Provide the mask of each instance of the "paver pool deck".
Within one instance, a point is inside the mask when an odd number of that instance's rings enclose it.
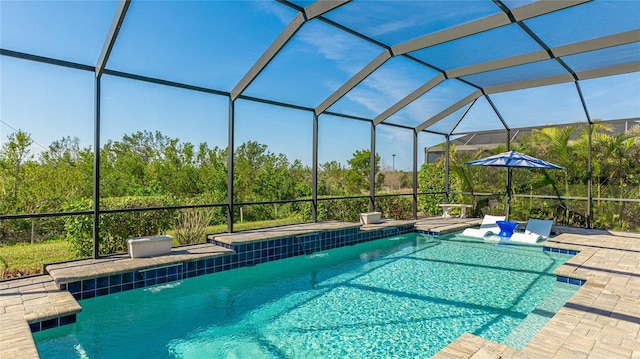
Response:
[[[554,227],[554,231],[559,234],[543,244],[548,247],[580,251],[553,273],[559,276],[582,279],[587,281],[564,306],[526,346],[519,350],[469,334],[464,334],[433,357],[438,359],[525,358],[625,358],[640,359],[640,233],[602,231],[567,227]],[[127,256],[116,256],[92,260],[75,261],[48,267],[49,274],[35,277],[0,282],[0,358],[38,358],[38,353],[28,324],[80,312],[81,306],[68,291],[58,289],[58,284],[85,277],[115,273],[167,263],[228,254],[228,249],[209,244],[174,248],[169,256],[131,259]],[[331,222],[298,225],[221,235],[217,239],[224,238],[232,242],[244,242],[327,229],[351,228],[359,224]],[[417,229],[439,233],[455,232],[480,223],[480,219],[440,218],[435,217],[414,221],[385,221],[379,224],[362,226],[362,230],[373,230],[381,227],[414,224]]]

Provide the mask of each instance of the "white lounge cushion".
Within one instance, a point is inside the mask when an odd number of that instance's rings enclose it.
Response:
[[[463,231],[462,235],[473,237],[481,238],[499,233],[500,229],[496,223],[497,221],[501,221],[505,220],[506,216],[499,216],[485,215],[481,224],[479,228],[468,228]]]
[[[467,236],[480,238],[488,236],[494,235],[500,232],[500,228],[496,226],[495,228],[488,228],[482,229],[468,228],[463,231],[462,234],[463,235]]]
[[[524,233],[515,233],[511,236],[510,240],[518,242],[530,243],[534,244],[540,241],[548,239],[553,225],[553,220],[547,220],[529,219]]]
[[[513,233],[513,234],[509,239],[509,240],[517,242],[527,243],[531,243],[534,244],[544,239],[542,236],[534,234],[518,233]]]

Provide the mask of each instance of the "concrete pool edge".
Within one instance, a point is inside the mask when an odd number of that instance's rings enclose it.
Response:
[[[2,303],[0,307],[0,352],[0,358],[39,358],[38,353],[32,334],[32,324],[37,323],[44,323],[45,327],[55,324],[59,325],[61,320],[70,322],[75,321],[75,315],[83,309],[68,291],[58,289],[50,275],[41,275],[8,282],[0,282],[0,299]]]
[[[5,318],[0,320],[0,327],[4,328],[0,332],[0,358],[39,358],[38,351],[32,336],[30,328],[26,320],[22,319],[9,319]]]

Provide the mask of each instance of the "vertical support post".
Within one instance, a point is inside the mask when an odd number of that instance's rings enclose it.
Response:
[[[592,228],[593,209],[592,206],[593,199],[592,190],[592,139],[593,123],[589,120],[588,127],[588,142],[587,173],[587,228]]]
[[[592,206],[593,199],[592,190],[592,142],[593,122],[589,112],[579,83],[576,77],[576,81],[574,81],[575,86],[583,107],[588,124],[588,142],[587,173],[587,228],[592,228],[593,209]]]
[[[228,176],[227,181],[228,181],[227,186],[227,230],[230,234],[233,232],[234,212],[234,161],[234,134],[235,112],[234,110],[235,106],[235,102],[230,96],[229,101],[228,135],[228,148],[227,171]]]
[[[95,68],[95,99],[94,140],[94,189],[93,198],[94,202],[93,215],[93,239],[94,243],[93,254],[94,259],[99,258],[99,241],[100,195],[100,118],[101,111],[100,106],[100,101],[101,77],[103,73],[128,10],[131,0],[119,0],[114,17],[112,21],[104,44],[99,55]]]
[[[505,210],[506,220],[509,220],[510,212],[511,190],[512,170],[509,166],[507,169],[506,183],[506,197]],[[507,132],[507,139],[506,144],[508,152],[511,150],[511,130],[507,128],[506,134]]]
[[[376,164],[375,159],[376,147],[375,149],[376,139],[376,128],[375,124],[371,121],[371,135],[370,142],[371,140],[370,149],[370,186],[369,207],[369,211],[372,212],[375,210],[375,170]]]
[[[318,201],[317,197],[318,181],[318,126],[318,116],[314,111],[313,116],[313,130],[312,169],[312,222],[315,223],[317,222],[317,211]]]
[[[100,212],[100,131],[101,97],[100,93],[101,87],[101,74],[97,74],[94,83],[94,112],[94,152],[93,195],[93,258],[96,259],[100,257],[99,248],[100,237],[99,232],[100,228],[99,224]]]
[[[445,189],[445,203],[449,203],[449,194],[450,188],[449,184],[450,166],[450,136],[446,134],[446,141],[445,162],[445,186],[444,191]]]
[[[418,197],[418,132],[414,130],[413,133],[413,202],[412,211],[413,219],[417,219]]]

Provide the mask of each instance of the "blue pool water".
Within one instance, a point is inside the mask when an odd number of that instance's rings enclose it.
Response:
[[[144,288],[81,301],[82,310],[75,324],[33,333],[41,358],[383,358],[430,357],[466,331],[514,347],[522,347],[570,297],[579,287],[558,282],[551,272],[571,257],[564,254],[545,252],[539,247],[488,243],[454,235],[437,238],[413,233],[332,250],[199,277],[154,287]]]

